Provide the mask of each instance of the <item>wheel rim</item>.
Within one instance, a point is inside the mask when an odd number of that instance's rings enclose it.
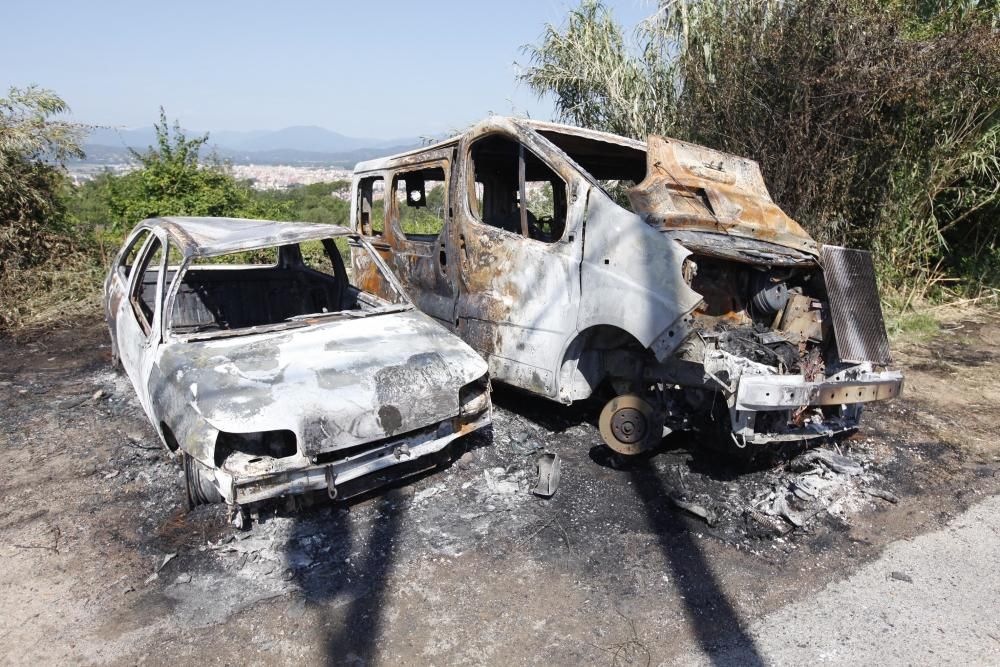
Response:
[[[646,437],[648,429],[648,422],[645,415],[641,411],[631,407],[618,408],[612,415],[610,426],[613,435],[616,441],[631,444],[642,442]]]

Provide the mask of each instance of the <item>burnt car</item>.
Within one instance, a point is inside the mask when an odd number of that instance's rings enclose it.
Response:
[[[393,466],[434,460],[455,439],[490,424],[491,410],[486,362],[462,341],[412,306],[398,282],[368,244],[344,226],[239,219],[166,217],[142,221],[128,236],[107,277],[105,306],[114,359],[127,373],[143,408],[166,447],[183,461],[189,504],[226,501],[235,511],[267,498],[324,490],[334,498],[342,485]],[[369,293],[352,281],[340,251],[372,255],[368,270],[381,275],[379,294]]]
[[[453,139],[403,154],[359,163],[354,170],[352,224],[392,267],[420,308],[453,330],[488,360],[492,379],[565,404],[602,395],[608,398],[598,421],[606,443],[619,452],[632,455],[658,442],[665,430],[700,429],[744,453],[769,443],[829,437],[856,429],[864,404],[898,396],[903,376],[892,368],[871,256],[866,252],[819,244],[771,200],[758,165],[751,160],[664,137],[651,135],[646,143],[598,131],[522,119],[491,117]],[[382,279],[368,258],[358,256],[353,259],[359,283],[376,292]]]

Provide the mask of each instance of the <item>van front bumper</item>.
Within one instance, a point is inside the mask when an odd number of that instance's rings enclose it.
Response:
[[[741,378],[736,398],[736,409],[755,411],[790,409],[811,406],[849,405],[891,399],[900,395],[904,376],[898,371],[875,372],[860,370],[848,376],[843,373],[823,381],[808,383],[802,375],[745,375]]]
[[[742,375],[735,396],[735,403],[730,403],[733,435],[739,445],[798,441],[831,437],[857,429],[864,404],[898,397],[902,391],[903,377],[899,371],[874,372],[866,365],[849,369],[821,381],[808,381],[801,375]],[[821,410],[832,406],[840,406],[839,414],[831,414],[829,409]],[[767,416],[782,416],[778,419],[760,419]]]

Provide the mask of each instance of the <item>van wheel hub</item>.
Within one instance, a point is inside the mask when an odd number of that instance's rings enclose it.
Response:
[[[625,455],[635,455],[656,444],[662,431],[662,426],[656,412],[648,402],[635,394],[626,394],[617,397],[608,402],[602,411],[599,422],[601,435],[605,442],[612,450]]]
[[[625,443],[632,444],[644,440],[648,427],[647,420],[640,410],[628,407],[618,409],[611,417],[611,430],[616,440]]]

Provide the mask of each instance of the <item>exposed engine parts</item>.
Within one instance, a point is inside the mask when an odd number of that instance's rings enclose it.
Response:
[[[751,301],[754,311],[763,315],[777,313],[785,307],[789,297],[788,286],[783,280],[775,279],[768,273],[758,273],[755,277]]]
[[[690,317],[691,336],[678,348],[674,356],[653,369],[634,358],[630,366],[614,356],[616,373],[628,375],[631,369],[641,369],[642,378],[620,379],[615,385],[623,394],[606,404],[600,422],[603,437],[612,449],[625,455],[645,450],[651,420],[665,430],[706,429],[731,440],[740,448],[752,443],[805,439],[838,433],[855,424],[867,397],[897,395],[901,383],[898,374],[877,373],[871,365],[861,368],[841,360],[831,321],[829,301],[822,273],[815,265],[773,268],[694,254],[685,260],[683,276],[703,298]]]

